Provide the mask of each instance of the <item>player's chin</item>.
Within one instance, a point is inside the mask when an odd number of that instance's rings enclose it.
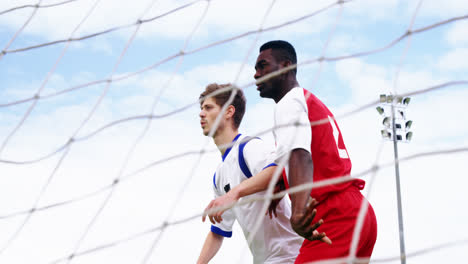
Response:
[[[271,98],[271,96],[269,92],[268,93],[268,89],[263,89],[259,91],[259,96],[263,98]]]

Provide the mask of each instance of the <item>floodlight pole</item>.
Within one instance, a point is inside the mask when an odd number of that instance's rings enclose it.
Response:
[[[398,210],[399,234],[400,248],[400,252],[401,264],[406,264],[406,255],[405,251],[404,232],[403,224],[402,205],[401,199],[400,180],[399,167],[398,148],[397,146],[398,142],[396,132],[395,113],[395,109],[393,101],[391,105],[392,115],[392,131],[394,151],[394,158],[396,181],[397,202]]]

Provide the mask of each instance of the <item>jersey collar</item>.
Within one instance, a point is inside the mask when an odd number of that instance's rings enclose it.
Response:
[[[225,159],[231,150],[233,145],[234,145],[233,143],[232,146],[227,149],[222,157],[223,163]],[[236,140],[241,136],[240,132],[233,140],[232,143],[236,142]]]

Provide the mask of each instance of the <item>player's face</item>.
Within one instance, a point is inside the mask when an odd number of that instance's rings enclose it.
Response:
[[[280,64],[276,62],[276,60],[273,55],[271,49],[268,49],[261,52],[258,57],[256,63],[255,68],[256,72],[254,76],[255,79],[258,79],[268,74],[276,71],[280,69]],[[266,98],[274,98],[277,93],[276,90],[278,90],[278,81],[282,76],[276,76],[272,78],[257,84],[257,89],[260,93],[260,96]]]
[[[200,117],[200,124],[204,135],[207,136],[212,128],[217,117],[221,110],[221,106],[220,106],[215,102],[214,98],[210,97],[210,98],[205,99],[202,105],[201,106],[201,110],[199,115]],[[218,127],[218,129],[222,126],[221,122]]]

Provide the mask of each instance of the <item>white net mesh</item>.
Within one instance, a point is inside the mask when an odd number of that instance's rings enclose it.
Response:
[[[239,130],[252,136],[259,135],[272,144],[272,102],[260,99],[254,85],[253,66],[259,45],[271,39],[285,39],[295,45],[298,55],[298,81],[320,98],[335,112],[353,164],[353,176],[367,180],[365,193],[376,211],[379,233],[371,262],[400,263],[393,163],[393,148],[380,140],[380,118],[374,109],[382,92],[413,97],[407,113],[415,123],[413,143],[399,145],[406,252],[410,263],[462,263],[467,257],[468,233],[463,224],[468,221],[465,205],[468,199],[464,192],[468,139],[468,121],[464,115],[468,66],[466,59],[468,7],[464,1],[312,1],[236,1],[214,0],[182,1],[168,0],[112,1],[108,0],[30,1],[0,2],[0,88],[0,263],[184,263],[196,261],[210,225],[200,222],[201,213],[212,197],[211,176],[219,160],[219,153],[210,139],[202,136],[198,120],[198,96],[208,82],[234,83],[247,94],[247,113]],[[240,229],[236,227],[233,238],[226,241],[212,263],[250,263],[251,257]],[[350,176],[344,175],[339,181],[346,181]]]

